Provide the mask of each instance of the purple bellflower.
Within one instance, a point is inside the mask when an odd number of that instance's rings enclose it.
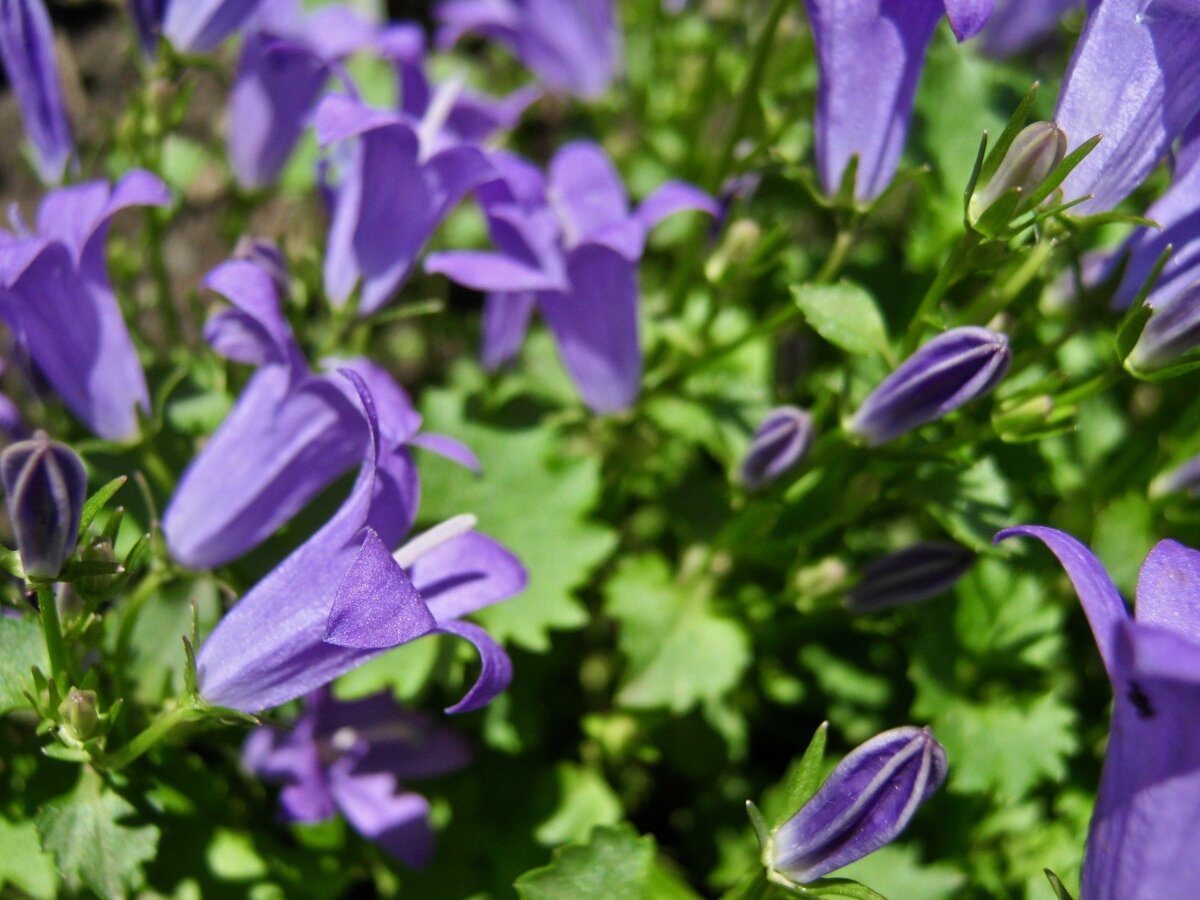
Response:
[[[53,31],[44,0],[0,0],[0,57],[18,103],[25,128],[35,152],[37,168],[43,181],[50,184],[59,184],[74,149],[58,72],[55,62]]]
[[[155,52],[162,32],[163,18],[168,0],[128,0],[128,9],[140,44],[145,55],[150,58]]]
[[[991,391],[1007,372],[1011,358],[1006,335],[976,327],[960,327],[946,332],[927,342],[893,372],[867,397],[847,426],[847,430],[861,438],[868,446],[877,446],[892,440],[923,424],[939,419],[968,402]]]
[[[437,7],[437,16],[441,23],[437,38],[439,48],[448,49],[467,33],[475,33],[507,46],[548,87],[591,100],[603,95],[615,77],[620,57],[620,35],[615,15],[614,0],[447,0]]]
[[[813,438],[812,416],[806,411],[794,406],[783,406],[772,411],[754,433],[740,469],[741,479],[748,489],[755,490],[777,479],[804,460],[811,446]]]
[[[928,45],[941,15],[946,14],[959,41],[972,37],[986,24],[994,0],[805,0],[817,54],[820,76],[816,120],[816,158],[822,186],[829,195],[836,193],[852,157],[857,157],[855,199],[871,201],[885,189],[893,177],[904,146],[915,94]]]
[[[245,259],[224,262],[206,277],[205,286],[226,298],[233,305],[211,318],[205,335],[218,352],[230,359],[259,367],[225,421],[185,471],[165,513],[162,527],[173,556],[188,567],[207,568],[224,564],[257,546],[332,482],[360,462],[368,452],[368,436],[357,398],[347,380],[333,372],[312,373],[280,308],[278,279],[282,273],[282,259],[273,266]],[[339,362],[369,384],[378,412],[380,439],[378,486],[388,489],[395,505],[388,541],[397,540],[413,524],[419,500],[419,482],[409,447],[421,445],[477,471],[479,462],[466,447],[442,435],[417,434],[422,420],[404,390],[383,369],[364,359]]]
[[[82,461],[70,448],[38,432],[31,439],[12,444],[0,454],[0,477],[7,497],[7,506],[24,572],[31,578],[51,579],[57,576],[75,550],[87,488],[87,477]]]
[[[418,869],[428,863],[434,850],[434,833],[429,821],[429,803],[419,794],[403,789],[402,782],[437,776],[467,765],[471,754],[465,741],[451,730],[436,727],[428,717],[399,709],[390,694],[382,693],[351,702],[337,702],[323,689],[308,696],[304,711],[290,731],[268,726],[257,728],[249,736],[242,751],[245,767],[266,779],[284,783],[280,796],[282,817],[289,822],[313,823],[328,820],[340,811],[353,828],[407,866]]]
[[[1157,544],[1146,558],[1139,575],[1136,594],[1136,617],[1132,617],[1101,563],[1083,544],[1059,530],[1041,526],[1022,526],[999,532],[997,540],[1024,535],[1041,540],[1057,557],[1078,593],[1114,692],[1110,736],[1084,858],[1081,896],[1087,900],[1146,900],[1200,895],[1200,739],[1195,711],[1200,703],[1200,553],[1168,539]]]
[[[848,607],[852,613],[865,613],[917,602],[934,597],[952,588],[974,563],[977,556],[968,549],[953,542],[931,542],[918,543],[874,560],[864,568],[860,579],[850,591]]]
[[[480,654],[482,670],[474,686],[448,713],[479,709],[507,687],[513,671],[507,654],[481,627],[461,620],[464,616],[516,594],[526,586],[526,572],[516,557],[499,543],[473,531],[474,517],[458,516],[412,539],[393,554],[394,536],[407,516],[377,477],[380,432],[374,402],[367,384],[354,372],[343,370],[358,392],[370,434],[369,450],[349,497],[329,521],[250,590],[220,621],[196,655],[199,696],[213,705],[254,713],[305,695],[390,648],[433,633],[453,634],[472,642]]]
[[[114,186],[99,180],[49,192],[39,207],[36,233],[30,233],[18,220],[17,235],[0,231],[0,315],[33,363],[76,416],[101,437],[111,440],[131,440],[138,432],[137,410],[150,408],[144,376],[106,271],[105,244],[110,220],[115,213],[128,206],[169,204],[171,198],[165,185],[153,174],[141,170],[128,173]]]
[[[586,404],[600,414],[630,407],[639,392],[642,368],[638,315],[637,265],[649,230],[673,213],[695,209],[716,216],[721,210],[713,198],[691,185],[674,181],[663,184],[632,212],[624,186],[611,161],[598,145],[578,141],[561,148],[551,161],[547,178],[525,160],[499,152],[491,156],[499,176],[478,190],[497,252],[455,251],[433,254],[426,260],[426,270],[487,293],[484,321],[483,363],[493,369],[516,354],[535,306],[541,313],[554,334],[562,361]]]
[[[982,48],[989,55],[995,57],[1006,57],[1018,53],[1034,44],[1053,31],[1068,11],[1083,5],[1082,0],[996,0],[995,9],[980,37]]]
[[[1069,137],[1071,150],[1098,133],[1103,140],[1069,175],[1062,186],[1066,198],[1091,197],[1072,209],[1082,215],[1109,211],[1143,181],[1168,152],[1171,145],[1195,117],[1200,104],[1200,56],[1193,51],[1200,43],[1200,3],[1195,0],[1101,0],[1091,3],[1087,23],[1076,48],[1059,97],[1055,121]]]
[[[766,857],[771,871],[790,883],[806,884],[859,859],[895,839],[905,828],[919,806],[935,792],[945,779],[947,768],[945,753],[928,728],[905,727],[883,732],[848,753],[808,802],[771,835]]]
[[[165,10],[159,13],[162,17],[162,32],[177,50],[184,53],[202,53],[212,50],[248,21],[263,0],[166,0]]]

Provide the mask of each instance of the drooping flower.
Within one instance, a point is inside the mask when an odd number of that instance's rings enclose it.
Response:
[[[751,490],[757,489],[773,481],[800,463],[807,454],[813,439],[812,416],[806,411],[794,406],[785,406],[773,410],[756,430],[741,466],[741,480]]]
[[[38,171],[43,181],[50,184],[59,184],[74,149],[58,71],[55,63],[53,29],[43,0],[0,0],[0,59],[17,100],[24,125],[34,149]]]
[[[437,727],[428,717],[398,708],[390,694],[382,693],[351,702],[337,702],[323,689],[308,696],[304,711],[290,731],[264,725],[249,735],[242,754],[246,767],[263,778],[285,784],[280,796],[281,813],[287,821],[309,823],[324,821],[341,812],[353,828],[407,866],[419,868],[428,863],[434,848],[434,834],[429,822],[429,803],[419,794],[404,789],[403,783],[447,773],[466,765],[471,755],[465,741],[452,731]]]
[[[76,416],[103,438],[122,441],[136,436],[138,429],[137,409],[148,410],[148,395],[144,376],[106,271],[105,244],[110,220],[115,213],[128,206],[169,204],[171,198],[165,185],[154,175],[140,170],[129,173],[114,186],[100,180],[53,191],[45,196],[38,211],[36,234],[30,234],[17,222],[18,235],[0,231],[0,315],[35,365]]]
[[[960,327],[946,332],[927,342],[880,384],[864,401],[846,428],[872,447],[888,442],[923,424],[939,419],[955,409],[992,390],[1007,372],[1011,357],[1006,335],[977,327]]]
[[[767,857],[771,869],[793,883],[805,884],[852,863],[895,839],[907,825],[919,806],[938,789],[946,777],[946,754],[929,729],[909,726],[883,732],[850,752],[835,769],[813,797],[771,835]]]
[[[452,634],[469,640],[481,654],[482,670],[473,688],[447,712],[466,712],[485,705],[508,685],[513,669],[505,651],[481,627],[461,620],[466,615],[512,596],[524,588],[527,574],[515,556],[499,543],[472,530],[473,517],[457,517],[418,536],[393,554],[383,535],[395,535],[405,515],[377,477],[379,445],[378,418],[368,385],[355,373],[343,369],[359,394],[370,433],[369,451],[349,497],[330,520],[251,589],[220,621],[196,655],[199,696],[214,705],[253,713],[301,697],[390,648],[433,633]]]
[[[1070,9],[1084,5],[1080,0],[997,0],[994,12],[980,35],[982,47],[987,54],[996,57],[1006,57],[1022,51],[1052,31]]]
[[[542,313],[555,337],[563,363],[587,405],[598,413],[627,409],[639,393],[642,365],[638,318],[637,267],[648,231],[665,218],[679,211],[696,210],[717,216],[720,209],[712,197],[684,182],[666,182],[632,212],[624,186],[611,162],[598,145],[578,141],[561,149],[550,163],[548,178],[526,161],[504,153],[492,154],[498,177],[478,190],[497,252],[455,251],[433,254],[426,260],[426,272],[440,273],[465,286],[486,292],[483,359],[492,368],[511,358],[519,348],[534,307]]]
[[[857,584],[850,590],[848,608],[855,613],[871,612],[920,601],[934,597],[950,589],[968,571],[975,561],[977,555],[961,545],[943,541],[918,543],[874,560],[865,567]]]
[[[82,511],[86,497],[87,479],[82,461],[67,445],[49,439],[43,432],[37,432],[32,439],[11,444],[0,455],[0,477],[5,491],[9,516],[16,537],[17,547],[25,575],[35,578],[51,579],[59,574],[76,547]]]
[[[333,372],[312,373],[281,310],[278,281],[282,259],[270,266],[259,252],[259,262],[241,258],[221,264],[206,277],[205,285],[233,304],[210,319],[204,334],[216,350],[230,359],[259,367],[225,421],[184,473],[164,515],[163,530],[173,557],[191,568],[220,566],[256,547],[337,478],[355,467],[368,451],[368,434],[356,396],[346,379]],[[387,487],[395,504],[392,529],[382,536],[393,543],[412,525],[419,501],[419,482],[409,447],[420,445],[477,470],[478,462],[468,449],[444,435],[417,434],[422,420],[405,392],[386,371],[366,359],[339,361],[336,365],[354,370],[370,387],[378,409],[380,434],[379,485]]]
[[[1099,144],[1064,181],[1062,188],[1067,199],[1091,196],[1073,209],[1082,215],[1109,211],[1140,184],[1167,154],[1171,145],[1195,117],[1200,101],[1200,57],[1193,50],[1200,42],[1200,4],[1190,0],[1103,0],[1090,4],[1090,13],[1061,89],[1055,119],[1069,137],[1071,150],[1097,134],[1103,136]]]
[[[465,34],[475,33],[507,46],[548,87],[589,99],[600,97],[611,84],[617,72],[620,56],[620,36],[612,0],[451,0],[438,5],[436,13],[441,25],[437,38],[439,48],[449,49]]]
[[[941,15],[946,14],[959,41],[975,36],[987,21],[994,0],[805,0],[817,54],[820,76],[815,126],[817,163],[822,185],[827,194],[836,193],[851,159],[857,157],[854,198],[867,202],[880,194],[891,181],[904,146],[916,90],[928,46]]]
[[[1072,582],[1087,617],[1114,693],[1109,741],[1084,857],[1081,896],[1087,900],[1156,900],[1163,897],[1186,897],[1200,892],[1200,830],[1200,738],[1197,734],[1196,711],[1200,706],[1200,553],[1173,541],[1164,539],[1151,550],[1140,571],[1136,594],[1136,617],[1132,617],[1101,563],[1083,544],[1059,530],[1041,526],[1023,526],[999,532],[997,541],[1018,535],[1039,538],[1056,556]]]
[[[213,49],[248,21],[263,0],[166,0],[165,11],[160,12],[162,19],[162,31],[177,51],[187,53],[203,53]]]

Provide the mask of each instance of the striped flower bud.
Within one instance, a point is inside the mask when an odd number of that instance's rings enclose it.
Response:
[[[1128,367],[1137,372],[1152,372],[1167,367],[1186,354],[1200,346],[1200,280],[1194,282],[1154,310],[1126,361]]]
[[[807,803],[772,833],[767,855],[773,872],[794,883],[805,884],[850,864],[895,839],[902,832],[917,809],[944,782],[947,766],[945,753],[928,728],[908,726],[881,733],[849,753]]]
[[[802,461],[810,449],[813,437],[813,428],[811,414],[794,406],[783,406],[772,411],[754,433],[748,451],[741,465],[741,478],[746,487],[752,490],[758,489],[773,481]]]
[[[87,484],[86,474],[81,460],[70,448],[38,432],[32,439],[12,444],[0,456],[0,477],[7,495],[7,507],[15,534],[22,565],[27,576],[40,579],[51,579],[57,576],[75,549]]]
[[[876,559],[865,568],[859,581],[849,593],[849,609],[856,613],[865,613],[928,599],[948,590],[969,570],[975,559],[975,554],[960,545],[947,542],[922,542]]]
[[[877,446],[892,440],[923,424],[939,419],[955,409],[993,389],[1004,376],[1011,360],[1007,336],[979,327],[960,327],[946,332],[927,342],[893,372],[868,396],[847,426],[847,430],[871,446]]]
[[[975,193],[970,202],[970,217],[973,222],[978,220],[988,209],[1007,192],[1014,189],[1021,191],[1022,200],[1039,187],[1062,161],[1067,151],[1067,136],[1056,124],[1048,122],[1036,122],[1024,128],[1014,139],[998,168],[986,185]]]

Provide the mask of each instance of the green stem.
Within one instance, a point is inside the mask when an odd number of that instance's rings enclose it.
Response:
[[[1061,394],[1056,397],[1056,402],[1064,406],[1076,403],[1102,392],[1118,382],[1125,374],[1122,368],[1117,366],[1091,378],[1076,387]]]
[[[57,681],[67,680],[71,679],[71,674],[57,610],[55,592],[49,584],[37,587],[37,594],[41,619],[52,678]]]
[[[147,752],[173,732],[176,728],[194,721],[201,715],[199,707],[192,700],[165,713],[132,739],[120,750],[103,758],[103,767],[109,770],[119,770],[134,761]]]
[[[722,896],[721,900],[759,900],[766,895],[769,885],[765,868],[760,867],[753,873],[744,878],[733,888]]]
[[[955,246],[946,262],[920,302],[909,324],[908,335],[905,346],[905,356],[909,355],[919,344],[923,322],[929,317],[958,275],[961,264],[974,250],[981,240],[981,235],[973,231],[967,231]]]
[[[844,229],[839,229],[833,246],[825,262],[813,278],[813,282],[819,284],[827,284],[832,282],[840,273],[844,266],[857,237],[857,228],[854,224]]]

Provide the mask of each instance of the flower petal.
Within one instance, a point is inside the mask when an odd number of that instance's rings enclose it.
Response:
[[[0,6],[0,57],[3,61],[4,71],[16,97],[25,129],[36,152],[39,172],[44,182],[56,184],[61,181],[73,150],[72,140],[60,79],[55,63],[53,29],[43,0],[5,0]]]
[[[1155,545],[1146,558],[1140,571],[1137,584],[1135,613],[1138,623],[1158,626],[1176,633],[1200,646],[1200,552],[1189,548],[1173,540],[1164,540]]]
[[[555,154],[549,166],[548,181],[550,202],[557,210],[563,222],[568,245],[578,244],[603,229],[624,220],[629,214],[629,200],[623,183],[613,164],[602,148],[591,142],[575,142],[566,145]]]
[[[512,597],[524,589],[528,580],[527,572],[516,556],[507,548],[492,538],[474,531],[469,531],[422,554],[414,563],[411,570],[412,580],[440,625]]]
[[[515,357],[526,335],[532,314],[537,302],[537,295],[532,292],[492,292],[486,296],[483,315],[481,356],[484,367],[490,371],[495,371]]]
[[[440,624],[438,631],[455,635],[470,641],[478,650],[482,666],[481,671],[475,683],[459,702],[444,710],[449,714],[469,712],[484,707],[507,688],[512,678],[512,663],[503,648],[481,627],[464,621],[450,620]]]

